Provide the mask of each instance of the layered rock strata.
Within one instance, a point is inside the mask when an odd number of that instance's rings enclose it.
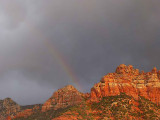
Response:
[[[158,70],[155,68],[153,68],[151,72],[147,72],[145,73],[144,71],[140,72],[139,71],[138,69],[134,69],[132,65],[127,66],[123,64],[122,64],[120,65],[119,65],[114,73],[110,73],[104,76],[99,83],[95,84],[93,88],[91,90],[91,100],[93,101],[97,101],[106,96],[113,96],[118,95],[121,93],[125,93],[132,96],[136,99],[138,99],[139,96],[142,96],[148,99],[157,104],[160,104],[160,71],[156,71]]]
[[[65,86],[64,88],[57,90],[59,91],[54,92],[50,99],[49,99],[43,104],[42,109],[43,112],[52,108],[53,109],[55,110],[59,108],[66,108],[64,107],[75,105],[81,102],[82,102],[84,94],[80,92],[75,88],[71,85],[67,85],[69,86]]]

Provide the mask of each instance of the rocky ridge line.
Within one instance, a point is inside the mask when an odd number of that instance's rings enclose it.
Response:
[[[147,72],[145,73],[144,71],[140,72],[139,71],[138,69],[134,69],[132,65],[129,65],[127,66],[123,64],[119,65],[114,73],[110,73],[104,76],[99,83],[95,84],[93,88],[91,90],[91,100],[93,101],[97,101],[106,96],[113,96],[118,95],[121,93],[125,93],[132,96],[136,99],[138,99],[139,96],[142,96],[157,104],[158,106],[160,103],[160,71],[156,71],[158,70],[155,68],[153,68],[151,72]]]

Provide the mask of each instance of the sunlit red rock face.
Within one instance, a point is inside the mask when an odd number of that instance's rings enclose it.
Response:
[[[34,116],[33,112],[35,114],[38,110],[38,114],[47,115],[48,115],[47,111],[49,110],[54,111],[59,110],[57,109],[62,108],[69,109],[66,107],[70,106],[74,107],[75,105],[79,105],[78,111],[74,111],[78,109],[77,108],[72,111],[71,112],[72,108],[66,112],[55,118],[53,116],[49,116],[55,120],[67,120],[71,119],[75,120],[79,119],[83,119],[83,114],[81,113],[86,113],[87,115],[92,114],[94,117],[94,119],[101,119],[101,118],[98,113],[102,114],[102,112],[108,111],[110,115],[109,118],[111,119],[115,117],[110,114],[111,111],[112,110],[108,108],[119,105],[124,102],[126,106],[127,104],[131,105],[131,111],[128,107],[127,110],[130,110],[130,113],[138,112],[140,113],[146,111],[142,111],[148,109],[147,107],[143,107],[146,109],[141,109],[143,103],[138,101],[142,101],[144,102],[146,100],[140,100],[144,97],[155,103],[160,106],[160,72],[159,70],[158,72],[156,68],[153,68],[151,72],[149,72],[145,73],[144,71],[140,72],[139,71],[138,69],[134,69],[131,65],[127,66],[123,64],[119,65],[116,70],[114,73],[110,73],[104,76],[99,83],[95,84],[90,93],[85,94],[78,91],[77,89],[70,85],[66,86],[65,87],[54,92],[50,99],[49,99],[42,105],[42,109],[41,107],[26,108],[17,112],[17,107],[13,107],[15,108],[13,109],[10,108],[10,104],[7,108],[9,109],[5,112],[10,115],[12,115],[7,118],[7,120],[15,119],[21,120],[21,118],[28,118],[28,116]],[[106,97],[114,99],[118,95],[122,96],[121,92],[122,93],[126,93],[125,94],[133,97],[126,98],[122,97],[123,101],[119,101],[120,99],[119,98],[117,102],[110,103],[110,107],[102,106],[106,104],[95,105],[95,103],[103,103],[104,101],[103,97],[108,96],[114,96],[112,97]],[[137,120],[140,118],[135,116],[131,114],[130,114],[130,117]],[[152,108],[153,112],[154,113],[158,115],[160,114],[155,111],[159,110],[155,108]],[[102,108],[106,108],[106,110],[104,111],[97,109],[96,110],[97,106]],[[4,117],[0,115],[0,120]],[[8,105],[8,103],[6,100],[5,104]],[[15,112],[14,115],[9,114],[12,113]],[[125,102],[125,100],[127,100],[130,102]],[[149,104],[151,103],[145,103],[147,104],[145,105]],[[143,119],[143,115],[139,117],[142,117]],[[80,103],[84,103],[83,104],[79,104]],[[94,116],[94,114],[96,115],[98,116]],[[107,101],[110,100],[109,98]]]
[[[136,99],[138,99],[138,96],[143,96],[148,99],[155,103],[160,104],[160,71],[156,71],[158,70],[155,68],[150,72],[144,73],[143,71],[141,72],[140,73],[138,69],[134,69],[132,65],[127,66],[123,64],[119,65],[121,66],[118,66],[115,72],[116,73],[110,73],[104,76],[99,83],[95,84],[93,88],[91,90],[91,100],[93,101],[97,101],[101,99],[102,97],[107,96],[111,96],[118,95],[122,92],[127,93],[125,94],[130,95],[132,96]]]
[[[70,85],[66,86],[65,87],[60,89],[53,93],[53,94],[50,99],[49,99],[43,104],[42,109],[37,106],[33,107],[35,108],[22,110],[19,112],[17,112],[14,116],[10,116],[6,119],[9,120],[10,120],[11,117],[13,119],[18,118],[23,118],[23,117],[25,118],[31,115],[41,109],[42,112],[44,112],[51,109],[56,110],[60,108],[66,108],[64,107],[75,105],[81,102],[82,102],[82,99],[83,101],[85,97],[89,98],[90,94],[84,94],[78,91],[77,89]]]
[[[75,105],[81,102],[82,102],[83,98],[86,95],[84,94],[79,92],[77,89],[70,85],[67,85],[69,86],[65,86],[64,88],[57,90],[59,91],[54,92],[54,93],[50,99],[49,99],[43,104],[42,109],[43,112],[52,108],[53,109],[55,110],[59,108],[66,108],[64,107]]]

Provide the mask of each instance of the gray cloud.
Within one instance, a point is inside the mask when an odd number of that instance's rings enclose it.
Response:
[[[26,104],[41,103],[51,96],[53,91],[68,84],[79,86],[71,80],[71,76],[67,73],[66,69],[57,56],[54,50],[56,48],[65,60],[64,60],[72,70],[77,78],[83,92],[89,91],[93,84],[99,81],[101,77],[109,72],[113,72],[120,63],[131,64],[141,70],[150,71],[154,65],[155,66],[160,67],[159,62],[160,56],[158,52],[160,48],[159,47],[160,42],[159,38],[160,26],[159,22],[160,20],[159,9],[160,1],[156,0],[152,1],[148,0],[136,0],[132,1],[124,0],[103,0],[99,1],[95,0],[83,0],[79,1],[71,0],[37,0],[39,1],[31,0],[5,0],[1,0],[0,3],[0,66],[0,99],[7,97],[11,97],[19,103],[22,104]],[[46,42],[47,40],[52,48],[47,47]]]

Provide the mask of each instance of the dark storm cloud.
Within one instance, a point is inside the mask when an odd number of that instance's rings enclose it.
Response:
[[[154,66],[160,67],[159,63],[160,57],[159,51],[160,39],[160,26],[159,22],[160,20],[159,9],[160,1],[158,0],[151,1],[149,0],[103,0],[99,1],[95,0],[34,0],[8,0],[1,0],[0,3],[0,72],[1,79],[0,90],[0,98],[11,97],[19,103],[22,104],[30,104],[43,102],[49,97],[50,97],[53,91],[68,84],[72,84],[78,87],[71,79],[70,75],[66,71],[53,51],[46,46],[45,41],[50,41],[51,46],[55,46],[72,69],[79,80],[79,83],[83,91],[89,91],[93,84],[99,81],[101,77],[109,72],[113,72],[118,65],[123,63],[126,64],[130,64],[142,70],[149,71]]]

